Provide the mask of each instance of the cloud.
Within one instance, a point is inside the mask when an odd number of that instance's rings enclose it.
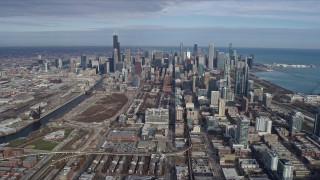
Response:
[[[9,31],[35,31],[70,30],[68,31],[80,30],[97,29],[110,27],[115,28],[120,28],[130,26],[137,27],[142,25],[151,27],[158,26],[169,26],[186,27],[186,22],[193,17],[203,16],[207,18],[207,22],[200,23],[203,18],[193,19],[189,24],[196,26],[205,26],[204,24],[211,26],[239,26],[241,20],[247,21],[241,24],[244,26],[252,25],[258,27],[283,27],[287,23],[265,22],[266,19],[300,21],[295,27],[303,25],[310,27],[319,27],[312,22],[320,22],[320,4],[316,1],[311,0],[303,1],[297,1],[293,0],[289,1],[281,0],[277,1],[273,0],[266,1],[254,0],[234,1],[236,0],[215,1],[175,0],[177,1],[163,0],[132,0],[128,1],[124,0],[110,0],[106,1],[102,0],[48,0],[44,1],[36,0],[29,0],[26,2],[18,0],[2,0],[0,3],[0,24],[1,22],[0,32]],[[218,20],[224,18],[230,18],[238,22],[234,23],[225,20]],[[251,23],[252,18],[262,20],[258,23]],[[304,25],[307,21],[314,24]],[[211,16],[212,20],[208,20]]]
[[[288,19],[295,20],[297,19],[309,21],[320,21],[320,3],[316,0],[307,0],[303,1],[297,0],[268,0],[264,1],[260,0],[247,0],[243,1],[229,0],[224,1],[202,1],[198,2],[194,1],[174,1],[170,3],[170,5],[163,8],[161,12],[164,14],[181,15],[188,15],[192,14],[197,15],[202,15],[226,17],[242,17],[257,18]]]
[[[83,0],[48,0],[44,1],[36,0],[29,0],[24,2],[19,0],[4,0],[0,2],[0,17],[73,17],[103,17],[107,18],[114,17],[130,16],[142,15],[146,13],[154,13],[161,10],[166,3],[161,1],[154,1],[134,0],[130,1],[120,0],[112,0],[108,1],[100,0],[89,0],[91,1]]]

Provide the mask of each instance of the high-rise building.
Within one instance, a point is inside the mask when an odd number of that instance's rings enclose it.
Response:
[[[270,107],[272,102],[272,95],[269,93],[265,93],[263,97],[263,103],[265,107]]]
[[[268,150],[264,153],[266,153],[266,159],[265,163],[267,168],[270,170],[274,171],[277,170],[279,157],[278,156],[274,151]]]
[[[116,32],[114,32],[113,39],[113,49],[118,49],[118,37]]]
[[[180,43],[179,56],[182,61],[183,55],[183,43]]]
[[[234,91],[233,93],[234,90],[229,87],[227,87],[226,92],[226,100],[227,102],[234,101]]]
[[[225,111],[226,101],[224,99],[220,98],[219,100],[218,115],[220,117],[224,117],[225,115]]]
[[[248,65],[250,69],[252,69],[254,61],[254,54],[250,54],[250,56],[247,60]]]
[[[87,65],[86,55],[82,55],[81,57],[81,61],[80,65],[81,63],[81,67],[84,71],[85,69],[86,71]]]
[[[115,30],[113,37],[113,53],[112,57],[113,57],[112,61],[109,61],[110,69],[111,72],[115,72],[117,68],[118,63],[121,59],[120,42],[118,40],[118,36],[116,31]]]
[[[236,69],[235,74],[235,81],[234,88],[235,96],[237,96],[241,94],[241,78],[240,80],[241,75],[241,71],[238,70],[240,69]]]
[[[198,43],[194,44],[194,55],[193,53],[194,57],[196,57],[198,56],[198,44],[196,44]]]
[[[63,62],[62,59],[59,59],[59,64],[58,66],[61,70],[63,66]]]
[[[192,90],[195,94],[197,89],[197,87],[196,89],[197,85],[197,76],[193,76],[192,79]]]
[[[279,159],[278,164],[277,170],[277,174],[280,180],[292,180],[293,178],[293,172],[294,168],[293,164],[289,161],[285,159]]]
[[[208,63],[208,67],[209,69],[213,69],[214,65],[214,44],[209,44],[209,52]]]
[[[48,72],[48,63],[46,62],[44,63],[45,67],[45,72]]]
[[[254,101],[254,93],[251,91],[250,90],[248,97],[249,103],[253,103]]]
[[[216,107],[218,106],[220,95],[219,91],[210,91],[211,93],[211,98],[210,96],[211,104],[212,105]]]
[[[115,48],[113,52],[113,64],[114,62],[113,72],[116,72],[117,71],[118,61],[118,50]]]
[[[247,97],[250,91],[249,88],[249,65],[248,67],[247,63],[243,69],[243,92],[246,97]]]
[[[257,131],[259,135],[270,134],[271,134],[272,122],[268,117],[263,116],[261,117],[257,117],[256,120],[255,129],[256,127],[256,133]]]
[[[290,126],[290,132],[293,133],[297,133],[301,131],[302,127],[303,120],[304,118],[301,112],[293,112],[291,113]]]
[[[137,75],[141,75],[142,71],[142,62],[140,61],[136,61],[135,64],[135,74]]]
[[[242,111],[247,112],[249,107],[249,99],[244,96],[243,95],[241,102],[242,102],[242,106],[240,107],[242,107]]]
[[[117,49],[117,54],[119,60],[120,57],[120,53],[121,55],[120,51],[121,53],[120,48],[120,42],[118,40],[118,36],[116,30],[113,36],[113,49]]]
[[[320,111],[318,110],[317,114],[315,115],[314,128],[313,133],[319,140],[320,138]]]
[[[123,53],[124,55],[124,57],[127,61],[128,62],[130,63],[131,61],[131,53],[130,49],[125,49]]]
[[[198,76],[200,79],[203,75],[204,71],[204,65],[203,64],[199,64],[198,67],[197,72],[198,70]],[[199,56],[199,58],[200,58],[200,57]]]
[[[233,55],[233,50],[232,43],[229,43],[229,54],[232,55]]]
[[[108,61],[108,67],[107,65],[108,70],[107,68],[106,73],[114,72],[114,68],[115,66],[114,62],[113,57],[109,57],[107,63]]]
[[[198,65],[200,65],[200,64],[204,66],[202,67],[206,67],[205,58],[204,56],[200,56],[199,54],[198,61]]]
[[[207,96],[209,100],[211,97],[211,92],[214,91],[218,90],[217,85],[217,81],[215,77],[210,77],[208,84],[208,89],[207,87],[208,92],[207,90],[208,93]]]
[[[258,101],[262,102],[263,100],[263,88],[261,87],[262,88],[257,88],[253,89],[254,95],[254,101]]]
[[[217,68],[220,69],[224,69],[225,59],[225,53],[223,52],[218,52],[217,57]]]
[[[245,148],[247,147],[248,143],[249,126],[250,122],[247,117],[248,116],[242,115],[238,115],[237,118],[237,124],[236,137],[236,141],[240,144],[245,146]]]
[[[189,48],[187,48],[186,54],[186,58],[189,59],[190,59],[191,55],[191,51],[190,53]]]

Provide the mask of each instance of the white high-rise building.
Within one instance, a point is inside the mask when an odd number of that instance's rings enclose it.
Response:
[[[211,105],[216,106],[218,106],[218,102],[219,102],[220,95],[219,91],[211,91]]]
[[[62,59],[59,59],[58,63],[58,67],[61,68],[63,67],[63,63]]]
[[[186,54],[187,59],[190,59],[191,55],[190,51],[189,50],[188,48]]]
[[[213,67],[214,59],[214,44],[209,44],[209,55],[208,59],[209,57],[208,62],[208,67],[209,69],[213,69],[214,65]]]
[[[257,131],[259,135],[270,134],[271,134],[272,122],[268,117],[261,116],[263,117],[257,117],[256,120],[255,129],[256,127],[256,133]]]
[[[219,100],[218,115],[220,117],[224,117],[225,115],[225,111],[226,101],[224,99],[220,98]]]
[[[45,72],[48,72],[48,63],[46,63],[48,62],[44,63],[45,67]]]

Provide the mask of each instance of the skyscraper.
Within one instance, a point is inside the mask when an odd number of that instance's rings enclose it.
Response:
[[[241,73],[238,68],[237,70],[236,68],[235,75],[235,83],[234,90],[235,96],[237,96],[241,94],[241,83],[240,79]]]
[[[213,62],[214,64],[214,44],[209,44],[209,52],[208,63],[208,67],[209,69],[213,69],[214,65]]]
[[[220,98],[219,100],[218,115],[220,117],[224,117],[225,115],[225,111],[226,101],[224,99]]]
[[[238,115],[237,120],[237,126],[236,137],[236,141],[240,144],[245,146],[245,148],[248,144],[249,125],[250,121],[248,120],[247,116],[243,115]]]
[[[182,62],[183,52],[183,43],[180,43],[180,47],[179,52],[180,59]]]
[[[229,43],[229,53],[232,57],[233,53],[233,50],[232,43]]]
[[[218,106],[218,102],[219,102],[220,95],[219,91],[211,91],[211,96],[210,101],[211,99],[211,105],[212,105],[216,107]]]
[[[117,32],[116,30],[113,36],[113,49],[117,49],[118,51],[118,52],[117,54],[119,59],[120,55],[120,42],[118,41],[118,37]]]
[[[81,63],[81,68],[84,70],[86,70],[87,66],[86,55],[82,55],[81,57],[81,61],[80,65]]]
[[[198,44],[196,44],[198,43],[194,44],[194,55],[193,53],[194,57],[198,56]]]
[[[114,62],[113,66],[114,64],[113,68],[113,72],[116,72],[117,71],[118,61],[118,50],[115,48],[113,52],[113,64]]]
[[[142,63],[139,59],[139,61],[136,61],[135,64],[135,75],[141,75],[142,71]]]
[[[247,63],[243,69],[243,76],[242,89],[245,96],[248,97],[250,91],[249,88],[249,65],[248,67]]]
[[[290,129],[291,133],[297,133],[301,131],[302,127],[303,120],[304,118],[301,112],[292,112],[290,122]]]
[[[44,63],[45,67],[45,72],[48,72],[48,63],[46,62]]]
[[[224,69],[225,57],[225,53],[223,52],[218,52],[217,57],[217,68],[220,69]]]
[[[61,69],[63,67],[63,63],[62,59],[59,59],[58,65],[59,63],[58,67]]]
[[[208,84],[208,89],[207,87],[208,92],[207,96],[209,100],[211,97],[211,93],[212,91],[216,91],[218,89],[217,86],[217,81],[215,77],[210,77]]]
[[[117,68],[116,68],[118,63],[121,59],[120,46],[120,42],[118,40],[118,36],[116,31],[115,30],[113,37],[113,60],[111,61],[109,61],[110,66],[110,70],[111,72],[115,72]],[[116,49],[117,51],[114,50]],[[116,51],[116,55],[115,53]]]
[[[320,111],[318,110],[317,114],[315,116],[314,127],[313,134],[318,138],[320,138]]]

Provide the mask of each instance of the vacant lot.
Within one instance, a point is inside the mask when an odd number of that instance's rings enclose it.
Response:
[[[77,119],[77,121],[84,122],[101,122],[107,119],[112,117],[126,104],[128,100],[126,96],[123,94],[112,94],[100,99],[93,105],[89,107],[84,111],[81,113]]]

